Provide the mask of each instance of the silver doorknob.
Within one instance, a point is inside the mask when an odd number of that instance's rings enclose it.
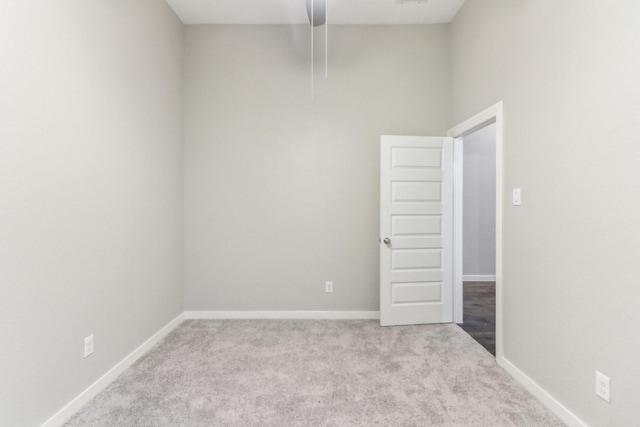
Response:
[[[386,244],[390,244],[391,242],[390,238],[384,238],[383,242]]]

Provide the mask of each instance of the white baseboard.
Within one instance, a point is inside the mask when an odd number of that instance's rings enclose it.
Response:
[[[87,403],[94,397],[102,391],[127,369],[186,319],[354,319],[364,319],[375,320],[380,318],[380,311],[186,311],[175,318],[152,336],[59,411],[44,423],[41,427],[58,427],[63,425]],[[499,356],[496,362],[570,427],[589,427],[585,423],[506,358]]]
[[[178,316],[161,329],[96,381],[53,416],[42,425],[42,427],[57,427],[63,425],[87,403],[94,397],[102,391],[136,361],[180,324],[184,321],[184,313]]]
[[[494,275],[463,275],[463,282],[495,282],[496,280],[496,276]]]
[[[185,311],[185,319],[349,319],[353,320],[360,319],[380,319],[379,311]]]
[[[581,420],[573,413],[561,403],[512,363],[502,356],[497,359],[498,364],[504,369],[555,414],[565,423],[571,427],[588,427],[588,425]]]

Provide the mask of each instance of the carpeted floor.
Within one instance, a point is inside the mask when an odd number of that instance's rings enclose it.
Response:
[[[68,426],[475,426],[563,426],[561,422],[497,365],[493,357],[455,324],[382,328],[376,321],[279,320],[187,320],[68,422]]]

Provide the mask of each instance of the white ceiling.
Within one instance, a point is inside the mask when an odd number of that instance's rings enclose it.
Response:
[[[308,24],[305,0],[166,0],[185,24]],[[328,0],[328,24],[422,24],[449,23],[466,0],[395,0]],[[325,0],[313,0],[319,2]]]

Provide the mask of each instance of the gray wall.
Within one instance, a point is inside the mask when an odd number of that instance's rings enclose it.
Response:
[[[495,159],[496,151],[496,125],[492,124],[464,137],[463,144],[463,275],[474,275],[495,276],[495,267],[496,181],[496,163]]]
[[[181,58],[182,26],[163,1],[143,0],[133,2],[38,0],[5,3],[0,18],[0,141],[0,402],[0,425],[34,425],[43,422],[182,310],[182,179],[181,64],[185,64],[185,307],[189,310],[377,310],[378,138],[383,133],[436,135],[501,99],[505,101],[505,201],[513,187],[523,187],[523,207],[505,206],[505,356],[590,425],[633,425],[639,417],[640,371],[637,365],[640,287],[639,230],[640,149],[634,138],[640,130],[639,4],[634,1],[468,0],[448,32],[448,26],[331,27],[330,79],[324,81],[318,66],[315,102],[309,101],[308,36],[301,26],[193,27],[187,30],[185,60]],[[606,404],[593,395],[595,368],[612,377],[612,404]],[[97,353],[82,360],[82,339],[94,332]],[[324,280],[335,280],[334,294],[323,293]]]
[[[182,311],[182,229],[181,24],[165,2],[153,0],[123,1],[89,0],[3,1],[0,16],[0,142],[0,426],[29,426],[41,424]],[[83,360],[83,337],[95,334],[95,354]]]
[[[511,188],[522,187],[523,206],[505,205],[504,242],[504,331],[505,357],[591,426],[635,426],[640,418],[639,311],[640,243],[640,145],[637,140],[640,133],[640,49],[639,2],[628,0],[605,2],[593,0],[468,0],[452,24],[453,111],[456,124],[500,100],[505,100],[505,202],[511,201]],[[612,403],[608,404],[594,395],[594,372],[596,368],[611,377]]]
[[[329,79],[323,79],[323,50],[318,42],[315,101],[310,100],[309,38],[307,26],[191,26],[186,29],[185,72],[185,304],[186,310],[378,310],[378,268],[379,138],[381,134],[444,135],[450,123],[448,35],[448,26],[330,26]],[[331,295],[324,292],[324,280],[334,280],[336,289]]]

